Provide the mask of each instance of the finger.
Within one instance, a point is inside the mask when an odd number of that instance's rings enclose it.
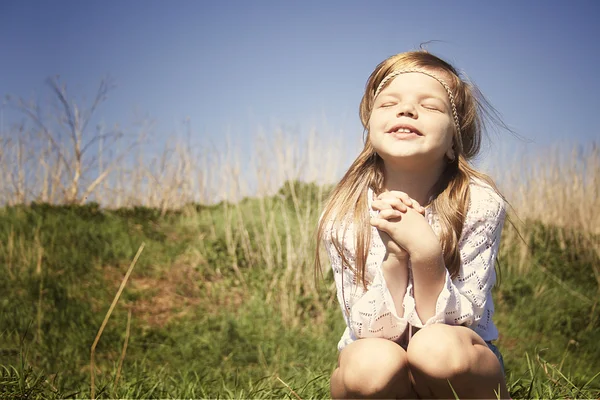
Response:
[[[390,195],[401,200],[403,203],[410,207],[413,206],[413,201],[410,196],[404,192],[400,191],[390,191],[388,192],[383,193],[379,196],[385,196]]]
[[[403,213],[395,209],[386,209],[381,211],[380,211],[377,217],[381,219],[389,220],[392,219],[397,219],[401,218],[402,214]]]
[[[396,198],[387,198],[382,200],[374,200],[372,204],[373,209],[381,211],[387,209],[395,209],[402,212],[407,212],[407,206]]]
[[[424,215],[425,213],[425,208],[420,205],[417,201],[413,199],[413,208],[419,212],[420,213]]]
[[[383,223],[387,221],[385,220],[377,217],[373,217],[371,218],[370,219],[370,224],[378,229],[382,229]]]
[[[390,233],[390,231],[392,223],[391,223],[384,219],[374,217],[370,219],[370,224],[378,229],[383,231],[387,233]]]
[[[380,200],[374,200],[371,205],[371,206],[374,210],[378,210],[381,211],[387,209],[391,209],[394,207],[388,202],[387,202]]]
[[[416,200],[409,197],[405,192],[397,191],[386,192],[381,194],[380,196],[382,200],[391,201],[391,199],[396,199],[406,205],[414,209],[423,215],[425,215],[425,208]]]

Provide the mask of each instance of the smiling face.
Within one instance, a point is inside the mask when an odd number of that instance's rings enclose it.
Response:
[[[425,74],[417,72],[406,72],[398,75],[382,90],[375,99],[369,122],[369,136],[373,147],[386,164],[399,164],[416,166],[437,166],[441,168],[445,163],[444,155],[452,153],[452,145],[455,128],[450,101],[447,92],[440,82]]]

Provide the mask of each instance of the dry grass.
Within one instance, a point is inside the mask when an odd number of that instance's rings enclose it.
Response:
[[[163,148],[157,149],[154,143],[159,137],[152,137],[152,124],[145,122],[139,123],[135,132],[126,133],[116,125],[110,129],[102,125],[90,129],[93,114],[112,87],[111,81],[101,81],[94,101],[87,108],[70,97],[65,86],[55,79],[48,82],[57,102],[54,114],[48,118],[35,102],[18,101],[16,105],[24,114],[26,121],[0,134],[0,204],[20,204],[36,201],[58,204],[95,201],[108,208],[144,206],[165,210],[181,208],[190,203],[210,204],[224,200],[234,203],[246,196],[267,196],[276,193],[286,181],[296,180],[325,184],[337,181],[360,147],[359,133],[325,134],[314,129],[307,132],[292,132],[276,129],[270,132],[258,126],[253,134],[246,132],[248,147],[227,137],[220,147],[210,143],[191,145],[191,139],[194,135],[187,120],[187,134],[169,138]],[[492,176],[496,179],[520,217],[596,233],[600,231],[600,147],[595,142],[588,145],[570,148],[562,146],[530,152],[513,152],[513,159],[492,160]],[[356,138],[348,145],[348,137]],[[303,216],[292,216],[300,221]],[[268,215],[260,215],[267,221]]]
[[[506,163],[510,168],[496,168],[492,173],[521,219],[537,220],[543,223],[579,230],[600,235],[600,163],[600,147],[594,142],[583,148],[577,146],[567,148],[557,145],[555,147],[541,150],[533,154],[519,154]]]
[[[600,180],[600,146],[593,142],[585,146],[574,146],[568,149],[558,144],[551,148],[541,149],[534,153],[529,154],[517,152],[512,160],[505,160],[501,167],[497,167],[491,172],[511,205],[510,216],[511,223],[505,226],[503,238],[504,251],[516,250],[516,254],[508,255],[515,272],[522,273],[533,267],[539,268],[575,297],[591,304],[597,296],[592,293],[583,295],[575,291],[555,276],[543,265],[537,264],[531,259],[530,237],[537,234],[528,221],[538,221],[545,225],[563,228],[555,231],[554,238],[563,251],[569,246],[575,246],[580,249],[593,249],[596,254],[582,253],[582,261],[589,260],[598,284],[598,294],[600,294],[600,265],[596,262],[600,257]]]
[[[101,337],[105,327],[126,285],[130,275],[138,260],[146,244],[142,243],[138,251],[130,265],[112,302],[108,310],[91,347],[90,356],[91,396],[90,396],[93,400],[95,397],[95,353],[96,347]]]
[[[174,318],[182,318],[205,300],[197,284],[200,280],[199,273],[192,267],[188,265],[174,264],[158,277],[144,277],[140,276],[133,279],[131,283],[130,292],[137,298],[128,304],[128,309],[133,310],[140,319],[144,326],[159,327],[163,326]]]
[[[283,269],[283,273],[273,273],[267,300],[279,303],[285,321],[296,324],[296,299],[300,293],[310,293],[316,290],[312,277],[315,225],[321,205],[307,202],[289,186],[292,208],[285,198],[275,202],[266,198],[276,193],[285,182],[302,181],[321,185],[336,182],[357,150],[344,145],[340,135],[325,135],[315,130],[300,133],[277,130],[270,132],[258,129],[248,141],[252,147],[242,147],[227,139],[221,148],[210,145],[192,147],[186,138],[172,138],[161,151],[152,146],[149,124],[141,124],[138,133],[126,135],[116,129],[91,132],[85,130],[99,99],[87,110],[74,104],[63,87],[55,83],[53,89],[59,100],[57,125],[47,121],[39,110],[22,103],[25,114],[30,117],[32,123],[14,127],[0,141],[0,204],[20,204],[36,201],[57,204],[94,201],[107,208],[143,206],[161,209],[163,213],[170,209],[185,209],[191,203],[207,204],[224,201],[224,221],[212,222],[206,234],[215,237],[218,230],[224,230],[227,254],[242,286],[245,279],[235,254],[241,249],[250,268]],[[582,237],[600,254],[598,235],[600,231],[600,150],[595,143],[585,148],[568,151],[558,148],[534,154],[520,154],[491,173],[514,208],[513,221],[520,231],[524,226],[518,221],[535,220],[587,233]],[[10,265],[32,265],[40,254],[21,247],[19,238],[12,236],[7,245]],[[520,268],[529,268],[528,248],[516,230],[507,228],[504,241],[516,245],[520,255]],[[175,304],[160,304],[160,299],[173,292],[169,290],[148,304],[140,303],[139,307],[164,309],[166,314],[179,306]],[[246,208],[238,201],[247,196],[259,197],[259,210]],[[168,282],[138,282],[139,287],[161,286]],[[9,274],[19,273],[9,266]],[[191,223],[197,220],[191,211]],[[600,285],[600,269],[596,273]],[[107,90],[102,85],[99,94]],[[251,223],[258,218],[262,223]]]

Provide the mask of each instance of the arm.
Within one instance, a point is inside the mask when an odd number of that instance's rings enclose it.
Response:
[[[377,231],[386,250],[386,254],[381,267],[387,287],[399,317],[403,317],[404,313],[404,299],[406,295],[409,279],[408,265],[409,253],[391,238],[385,231],[377,230]],[[409,208],[424,216],[425,211],[418,202],[410,198],[406,193],[396,191],[393,193],[385,193],[381,195],[371,203],[371,207],[376,212],[371,212],[371,217],[388,221],[399,221],[404,217]],[[434,243],[438,242],[433,234]]]
[[[435,315],[438,298],[443,288],[446,278],[447,271],[445,266],[442,249],[439,242],[436,237],[435,241],[424,241],[411,250],[410,257],[413,276],[413,294],[415,311],[421,321],[426,321]]]
[[[407,292],[408,280],[408,259],[405,257],[398,257],[392,253],[387,252],[382,264],[383,276],[391,297],[392,297],[395,309],[399,318],[404,317],[404,305],[403,307],[404,298]]]
[[[415,284],[413,290],[419,315],[427,319],[435,314],[436,301],[443,287],[445,276],[445,268],[442,251],[438,238],[422,213],[418,212],[420,206],[416,203],[417,207],[411,208],[403,207],[403,212],[396,211],[394,218],[390,218],[391,210],[382,210],[379,215],[371,220],[372,224],[382,231],[382,238],[387,238],[386,247],[391,255],[398,255],[406,260],[409,256]],[[380,195],[377,200],[373,202],[373,207],[379,209],[384,205],[391,206],[396,210],[403,205],[396,196],[407,196],[402,192],[396,191]],[[390,291],[396,295],[398,291],[398,287],[395,282],[403,271],[397,264],[390,263],[387,268],[397,270],[385,275]],[[415,303],[413,299],[411,308],[415,308]],[[400,300],[394,297],[395,302]],[[408,278],[408,270],[405,274]],[[407,290],[403,289],[403,293]]]
[[[324,242],[331,264],[337,291],[337,298],[342,309],[347,327],[346,332],[338,344],[339,351],[355,339],[370,337],[380,337],[392,340],[398,340],[404,334],[407,324],[406,319],[402,317],[403,311],[397,312],[396,304],[401,305],[404,301],[405,294],[396,294],[392,296],[385,279],[383,267],[395,261],[390,258],[384,261],[386,251],[376,229],[372,228],[372,243],[367,261],[367,276],[371,275],[371,281],[366,290],[358,280],[353,270],[355,266],[353,257],[354,251],[353,235],[347,232],[344,242],[340,244],[348,259],[350,266],[342,266],[342,260],[335,247],[331,231],[326,232]],[[402,287],[402,279],[395,281]],[[406,292],[406,280],[403,287]]]
[[[406,307],[407,318],[413,326],[421,327],[434,323],[444,323],[454,325],[476,326],[479,330],[486,331],[493,309],[491,302],[491,291],[496,279],[494,263],[499,247],[501,231],[505,217],[505,206],[503,201],[490,187],[471,185],[470,202],[462,234],[459,243],[461,262],[461,267],[458,276],[452,281],[448,272],[444,270],[444,282],[436,300],[433,314],[427,313],[421,314],[420,304],[422,300],[418,295],[419,288],[426,283],[426,274],[417,272],[417,268],[423,268],[421,264],[413,264],[412,268],[414,276],[414,294]]]

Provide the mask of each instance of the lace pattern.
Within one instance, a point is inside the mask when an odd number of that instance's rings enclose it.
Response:
[[[423,323],[416,311],[412,288],[413,284],[409,262],[409,283],[403,300],[404,318],[399,317],[390,292],[386,284],[381,267],[386,251],[376,228],[372,227],[372,238],[367,260],[365,274],[369,284],[365,290],[354,274],[355,248],[352,224],[339,228],[343,231],[339,233],[341,247],[350,265],[342,266],[342,260],[333,243],[335,236],[331,228],[325,232],[324,243],[328,253],[337,289],[337,296],[347,326],[338,344],[338,351],[358,338],[379,337],[396,341],[401,338],[409,325],[420,328],[435,323],[444,323],[452,325],[464,325],[470,327],[486,341],[497,340],[498,332],[492,320],[494,309],[491,290],[496,280],[494,262],[498,251],[501,231],[505,217],[505,205],[502,199],[491,187],[480,181],[473,181],[470,185],[470,201],[465,222],[459,243],[461,266],[457,276],[453,281],[447,271],[445,284],[437,299],[435,315]],[[434,232],[439,235],[440,227],[438,217],[427,208],[425,215]],[[369,189],[369,207],[374,193]]]

